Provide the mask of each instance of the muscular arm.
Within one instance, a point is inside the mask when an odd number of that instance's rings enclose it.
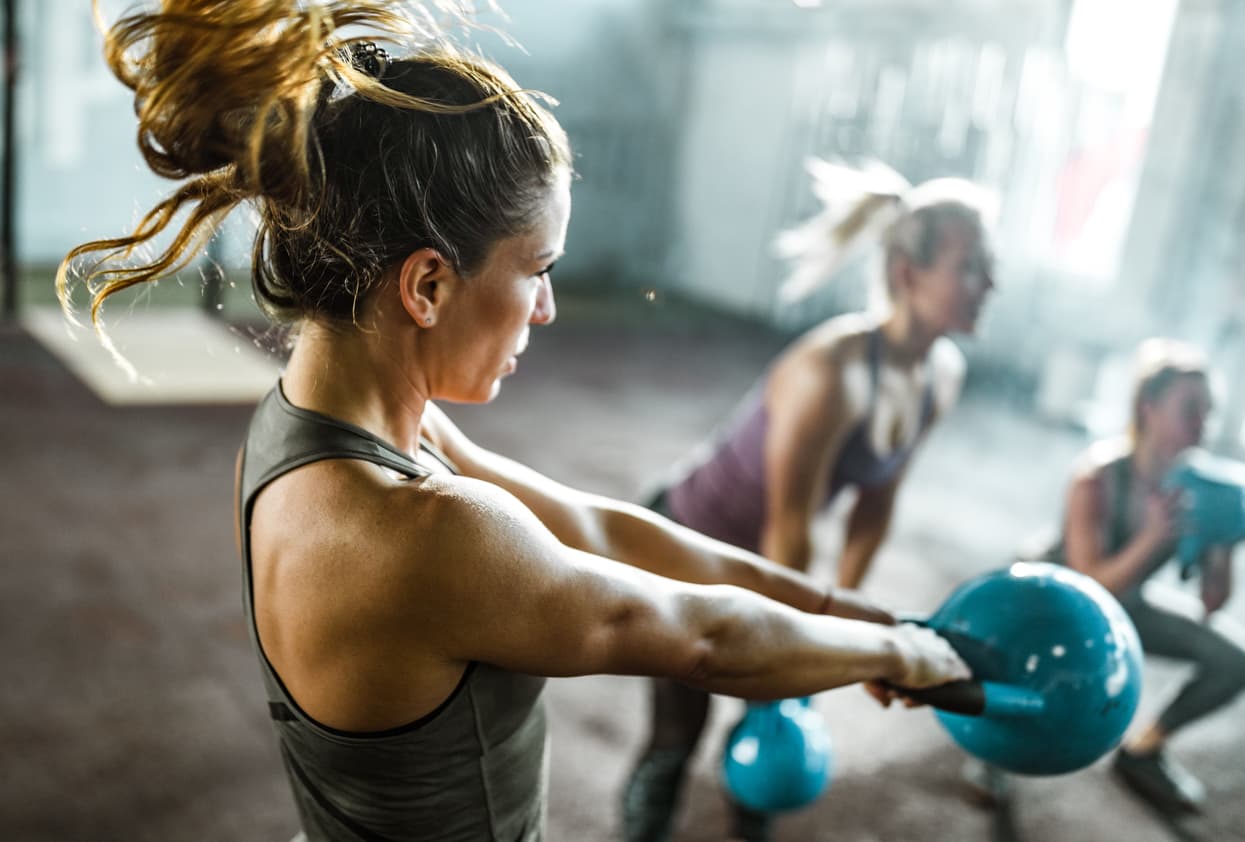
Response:
[[[774,565],[753,554],[686,529],[642,507],[566,487],[526,467],[474,444],[437,408],[430,406],[425,414],[427,432],[466,475],[496,485],[518,498],[564,546],[607,558],[666,577],[694,584],[729,584],[750,590],[804,611],[837,610],[833,601],[827,606],[826,592],[800,573]],[[850,609],[849,616],[860,616],[859,610]]]
[[[941,658],[912,657],[910,630],[807,614],[732,586],[692,586],[566,547],[515,497],[491,484],[457,478],[410,538],[432,551],[436,564],[416,563],[399,587],[410,592],[421,644],[454,661],[482,661],[520,672],[557,676],[607,673],[665,675],[707,690],[754,698],[776,698],[806,694],[862,680],[882,679],[910,686],[942,682],[963,669],[954,659],[934,665]],[[402,535],[393,546],[409,545]]]
[[[851,413],[837,360],[827,350],[809,347],[786,357],[772,372],[766,395],[768,423],[765,445],[766,512],[761,541],[762,554],[784,566],[803,571],[811,561],[810,525],[818,506],[825,495],[829,472],[856,417]]]

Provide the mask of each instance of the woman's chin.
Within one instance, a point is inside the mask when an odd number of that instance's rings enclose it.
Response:
[[[476,388],[464,389],[454,392],[435,395],[435,399],[456,404],[485,404],[493,401],[499,394],[501,387],[501,378],[499,377],[487,384],[483,384]]]
[[[978,331],[980,318],[976,313],[963,319],[961,323],[954,332],[971,337],[976,335]]]

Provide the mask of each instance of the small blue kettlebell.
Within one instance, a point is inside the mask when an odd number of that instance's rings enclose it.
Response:
[[[1182,490],[1185,496],[1185,512],[1176,553],[1180,563],[1182,578],[1188,578],[1192,575],[1206,550],[1214,545],[1231,545],[1245,538],[1245,464],[1198,452],[1174,469],[1165,480],[1165,486]]]
[[[735,725],[728,738],[722,758],[722,777],[725,787],[737,802],[753,810],[765,812],[778,812],[798,809],[814,801],[828,786],[832,771],[832,758],[829,734],[821,715],[812,708],[808,697],[760,703],[750,702],[742,719]]]

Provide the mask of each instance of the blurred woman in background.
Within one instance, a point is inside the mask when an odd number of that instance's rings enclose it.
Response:
[[[814,190],[826,206],[822,213],[778,238],[779,250],[795,264],[782,293],[788,299],[798,298],[829,278],[860,248],[880,248],[883,263],[878,283],[886,305],[878,312],[854,313],[830,319],[804,334],[777,358],[720,430],[676,469],[649,504],[651,508],[696,531],[763,556],[791,570],[806,571],[812,558],[811,528],[814,518],[849,487],[855,494],[842,550],[836,557],[837,585],[845,589],[858,589],[889,529],[896,497],[911,458],[931,426],[955,404],[964,378],[965,359],[947,335],[974,331],[987,294],[993,289],[992,258],[985,218],[988,198],[981,189],[958,179],[937,179],[913,188],[888,168],[857,171],[815,159],[809,164]],[[624,794],[624,834],[628,842],[654,842],[668,838],[687,766],[709,714],[709,694],[672,680],[652,681],[651,735]],[[750,841],[768,838],[769,818],[734,804],[736,835]]]
[[[1051,557],[1095,578],[1118,598],[1134,622],[1146,652],[1193,663],[1197,670],[1158,717],[1135,730],[1115,757],[1114,770],[1133,790],[1162,807],[1190,811],[1198,810],[1206,797],[1203,785],[1164,751],[1170,735],[1223,706],[1245,688],[1245,632],[1229,636],[1205,622],[1147,599],[1142,590],[1147,581],[1174,556],[1185,513],[1182,492],[1167,481],[1176,462],[1201,443],[1211,400],[1206,363],[1199,350],[1170,339],[1151,339],[1139,347],[1129,435],[1092,444],[1078,463],[1067,494],[1062,537]],[[1207,619],[1225,604],[1231,593],[1231,546],[1212,546],[1200,561],[1202,607]]]

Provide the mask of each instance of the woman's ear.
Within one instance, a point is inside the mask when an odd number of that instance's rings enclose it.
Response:
[[[451,294],[457,277],[451,266],[434,248],[421,248],[411,253],[401,264],[397,280],[400,298],[404,309],[413,321],[421,327],[430,328],[436,323],[440,311]]]
[[[1150,429],[1152,420],[1157,409],[1159,400],[1157,396],[1151,395],[1140,399],[1137,404],[1137,414],[1136,419],[1137,433]]]
[[[893,300],[911,291],[915,267],[912,260],[905,254],[896,253],[887,261],[886,272],[886,280],[887,290]]]

